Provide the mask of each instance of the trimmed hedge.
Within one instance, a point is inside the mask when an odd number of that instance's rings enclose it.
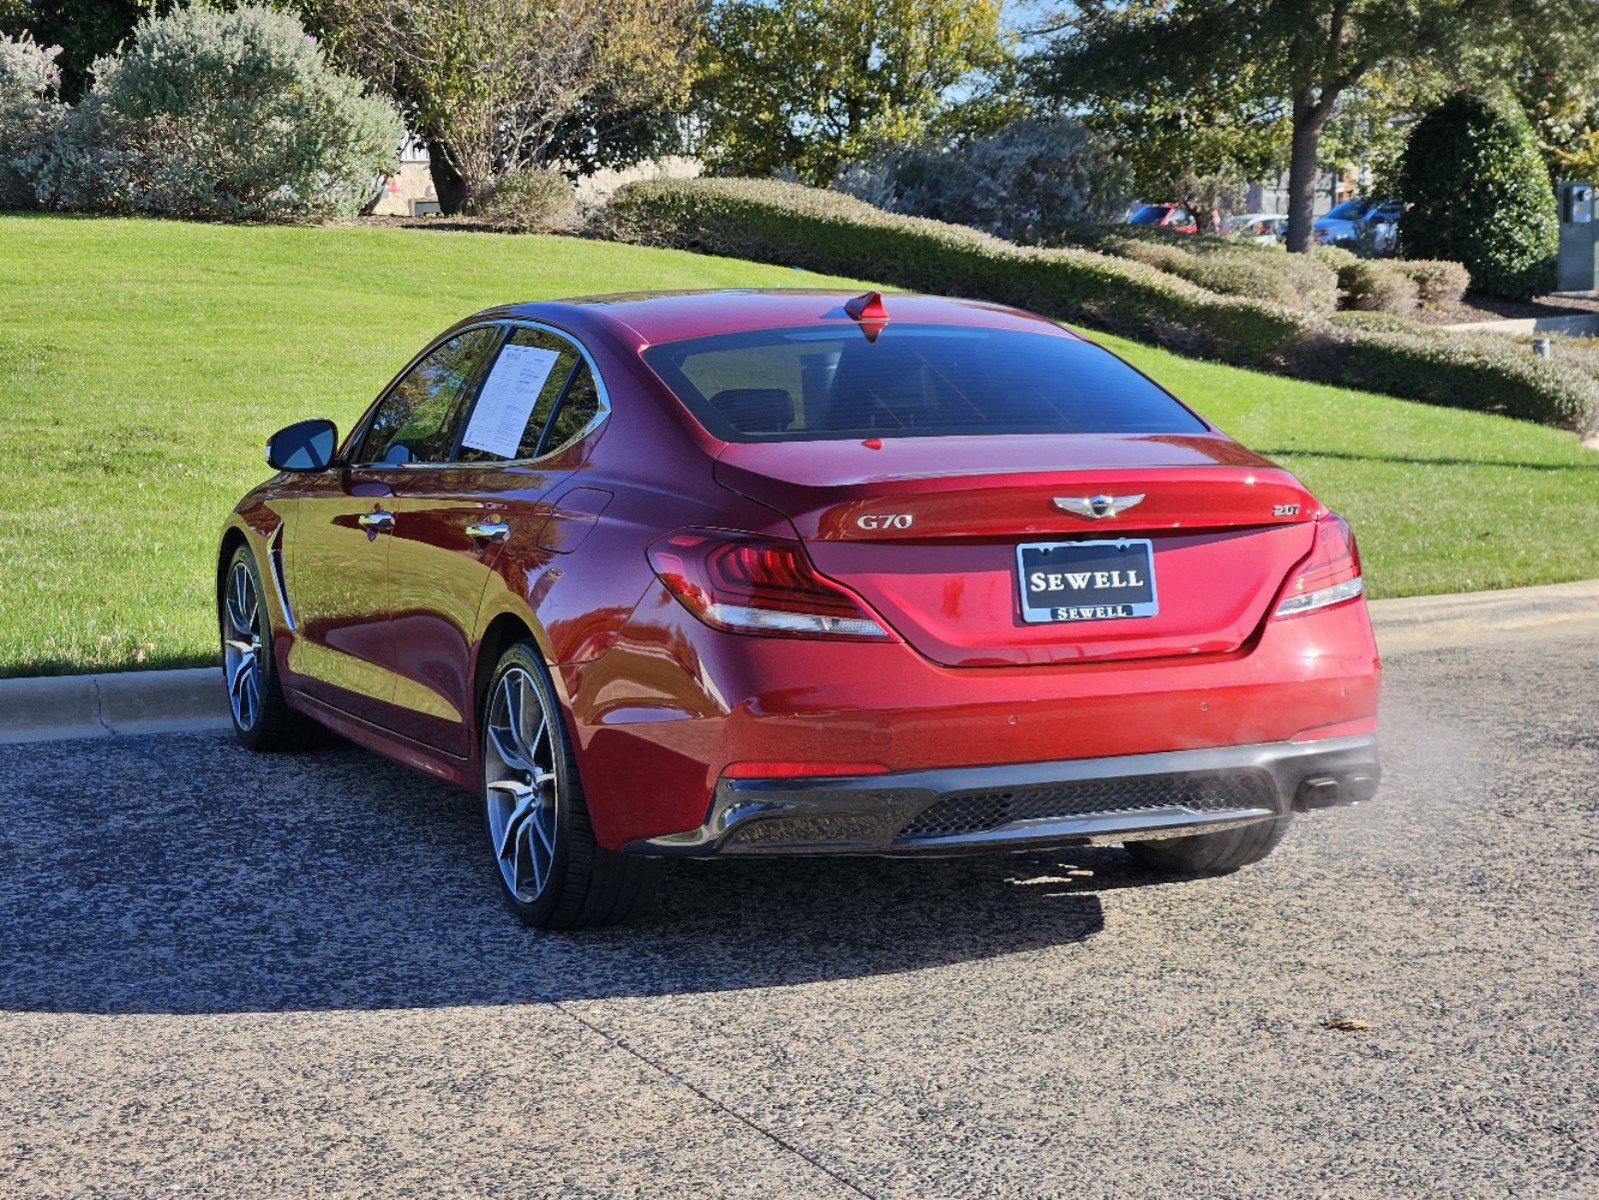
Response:
[[[1414,333],[1419,326],[1411,319],[1377,311],[1343,310],[1331,315],[1330,322],[1337,328],[1355,330],[1372,330],[1401,333]]]
[[[1144,263],[1218,293],[1256,299],[1310,313],[1330,314],[1338,305],[1338,281],[1335,271],[1305,255],[1292,255],[1275,246],[1262,246],[1238,239],[1214,235],[1186,235],[1126,226],[1076,226],[1065,231],[1060,242]]]
[[[1452,307],[1462,300],[1471,283],[1470,273],[1462,263],[1444,260],[1414,260],[1392,259],[1392,265],[1406,274],[1416,283],[1421,304],[1430,307]]]
[[[1342,247],[1325,245],[1315,247],[1312,252],[1313,257],[1337,273],[1339,289],[1346,293],[1361,285],[1355,283],[1365,263],[1378,263],[1400,272],[1414,282],[1419,302],[1427,307],[1452,307],[1460,302],[1471,285],[1471,275],[1462,263],[1444,260],[1386,258],[1378,260],[1365,259]]]
[[[1599,382],[1580,371],[1525,354],[1507,339],[1367,328],[1240,297],[1219,295],[1147,265],[1079,248],[1040,249],[1014,245],[966,227],[890,214],[848,196],[771,179],[644,180],[620,187],[598,219],[597,233],[620,239],[869,278],[928,293],[979,297],[1241,366],[1375,390],[1431,403],[1488,411],[1583,430],[1599,426]]]
[[[1347,308],[1358,311],[1371,311],[1397,315],[1408,314],[1418,308],[1419,296],[1417,284],[1408,273],[1386,260],[1360,260],[1339,273],[1340,284],[1343,289]]]
[[[1599,381],[1572,363],[1539,359],[1508,338],[1487,334],[1401,332],[1345,329],[1340,350],[1337,381],[1345,385],[1445,406],[1485,411],[1586,432],[1599,430]]]

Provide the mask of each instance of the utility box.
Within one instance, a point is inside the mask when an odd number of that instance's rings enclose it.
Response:
[[[1560,222],[1559,231],[1558,290],[1562,292],[1587,292],[1599,290],[1599,225],[1596,221],[1596,188],[1589,182],[1561,181],[1557,186]]]

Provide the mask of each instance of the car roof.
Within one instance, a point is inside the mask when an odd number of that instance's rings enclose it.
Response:
[[[718,290],[619,293],[504,306],[478,314],[473,321],[491,317],[545,321],[578,333],[601,330],[640,346],[690,338],[754,330],[853,323],[843,306],[860,291],[824,289],[722,289]],[[1026,330],[1076,336],[1054,322],[1023,310],[977,301],[886,291],[882,299],[890,322]]]

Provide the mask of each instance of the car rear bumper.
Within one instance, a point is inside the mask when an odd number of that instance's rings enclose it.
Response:
[[[879,764],[888,771],[858,785],[877,789],[942,776],[945,769],[1004,767],[1150,756],[1205,748],[1307,743],[1375,733],[1381,670],[1365,607],[1356,601],[1265,624],[1249,646],[1235,653],[1127,662],[950,668],[931,663],[904,643],[863,643],[742,636],[709,629],[665,594],[639,609],[613,649],[595,660],[561,668],[572,708],[575,748],[597,840],[607,851],[693,832],[706,821],[723,777],[774,775],[752,768],[761,763]],[[865,774],[842,765],[834,774]]]
[[[943,854],[1030,849],[1177,836],[1275,818],[1288,812],[1367,800],[1375,792],[1381,772],[1375,736],[1363,735],[1314,741],[1274,743],[1051,762],[934,769],[852,777],[721,780],[714,791],[707,819],[697,830],[631,841],[625,851],[650,855],[695,857],[819,853],[854,854]]]

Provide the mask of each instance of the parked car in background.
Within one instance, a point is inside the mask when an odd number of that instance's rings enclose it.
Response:
[[[1225,235],[1240,238],[1260,244],[1276,244],[1285,240],[1288,217],[1284,214],[1252,213],[1228,217],[1221,228]]]
[[[1127,218],[1125,224],[1156,227],[1175,232],[1192,234],[1198,232],[1198,221],[1193,212],[1185,205],[1178,203],[1145,204],[1135,209]]]
[[[1378,663],[1352,531],[1289,472],[1244,448],[1116,356],[1040,317],[1002,306],[926,296],[742,291],[601,297],[488,309],[442,333],[400,373],[341,444],[329,420],[302,421],[269,440],[271,479],[249,492],[228,520],[217,558],[217,602],[228,691],[238,740],[258,751],[304,747],[319,726],[478,794],[485,815],[485,865],[520,918],[543,928],[605,924],[631,916],[649,895],[659,858],[814,854],[948,855],[1121,842],[1149,869],[1184,875],[1227,872],[1264,858],[1298,813],[1368,799],[1377,787]]]
[[[1375,253],[1387,253],[1393,250],[1397,242],[1398,221],[1402,211],[1402,203],[1395,199],[1353,198],[1337,205],[1313,223],[1313,241],[1321,245],[1340,245],[1350,249],[1363,244]]]

